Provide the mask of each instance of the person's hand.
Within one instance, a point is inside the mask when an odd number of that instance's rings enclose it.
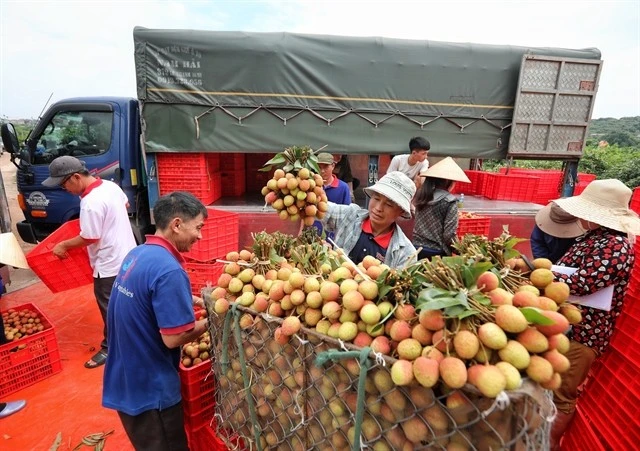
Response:
[[[62,242],[55,245],[52,251],[54,255],[55,255],[60,259],[64,259],[68,258],[68,255],[66,246],[65,246]]]
[[[194,306],[198,306],[203,308],[205,307],[204,300],[200,297],[193,295],[192,296],[192,303]]]

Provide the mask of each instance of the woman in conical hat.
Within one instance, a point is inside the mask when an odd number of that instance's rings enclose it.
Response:
[[[581,306],[582,320],[572,326],[572,337],[569,350],[565,355],[569,359],[571,371],[563,374],[560,388],[554,391],[554,399],[558,412],[551,433],[551,450],[558,443],[564,430],[571,420],[575,410],[579,387],[584,381],[594,360],[607,350],[618,317],[622,311],[624,302],[631,302],[625,296],[635,258],[633,244],[640,231],[640,219],[628,206],[633,192],[618,179],[593,180],[580,195],[554,200],[556,205],[576,218],[576,225],[584,231],[559,261],[557,265],[578,268],[576,272],[570,275],[556,273],[556,281],[563,281],[569,286],[570,294],[580,296],[592,294],[609,287],[614,287],[609,310]]]
[[[413,242],[415,249],[422,248],[419,254],[419,259],[428,258],[438,255],[451,255],[453,239],[455,238],[458,226],[458,210],[456,197],[450,193],[456,182],[471,183],[464,172],[451,157],[446,157],[419,175],[425,179],[414,198],[415,212],[415,218],[413,234]]]

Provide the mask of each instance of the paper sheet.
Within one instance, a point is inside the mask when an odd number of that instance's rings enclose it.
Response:
[[[614,288],[613,284],[589,295],[581,296],[570,295],[567,301],[584,306],[607,311],[611,310]],[[570,275],[577,271],[579,268],[553,265],[551,270],[562,274]]]

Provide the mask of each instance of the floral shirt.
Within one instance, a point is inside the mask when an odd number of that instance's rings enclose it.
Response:
[[[613,332],[616,320],[622,309],[624,296],[634,261],[633,248],[624,234],[604,227],[600,227],[576,239],[575,243],[558,262],[559,266],[578,267],[580,269],[570,276],[555,273],[557,280],[566,282],[569,286],[571,294],[580,296],[590,294],[611,285],[615,287],[610,311],[601,310],[588,307],[581,307],[582,313],[582,323],[573,326],[574,340],[602,353],[608,348],[610,336]]]

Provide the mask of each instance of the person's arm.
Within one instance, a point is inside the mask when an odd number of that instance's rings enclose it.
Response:
[[[54,246],[52,251],[58,258],[62,259],[67,258],[67,251],[71,249],[85,247],[89,245],[98,241],[97,239],[91,239],[93,240],[85,239],[79,235],[75,237],[67,240],[62,241]]]
[[[544,232],[536,225],[534,225],[530,238],[530,244],[533,258],[548,258],[549,254],[549,250],[546,245],[544,238]]]
[[[173,349],[193,341],[202,335],[207,330],[208,324],[208,318],[206,318],[201,320],[195,321],[195,325],[192,329],[176,334],[168,334],[162,333],[161,335],[163,342],[168,348]]]
[[[591,294],[608,286],[613,285],[620,279],[627,278],[630,271],[629,261],[628,258],[620,259],[621,255],[628,256],[631,250],[631,246],[621,237],[616,237],[615,241],[611,241],[604,243],[598,243],[589,249],[588,257],[590,261],[599,262],[599,266],[591,265],[583,265],[574,273],[570,275],[555,273],[556,281],[562,281],[569,285],[571,294],[581,296]],[[562,258],[565,264],[570,258]],[[614,253],[613,248],[619,249]],[[610,276],[605,279],[603,275]],[[570,257],[568,253],[564,257]],[[566,266],[572,266],[568,262]]]

